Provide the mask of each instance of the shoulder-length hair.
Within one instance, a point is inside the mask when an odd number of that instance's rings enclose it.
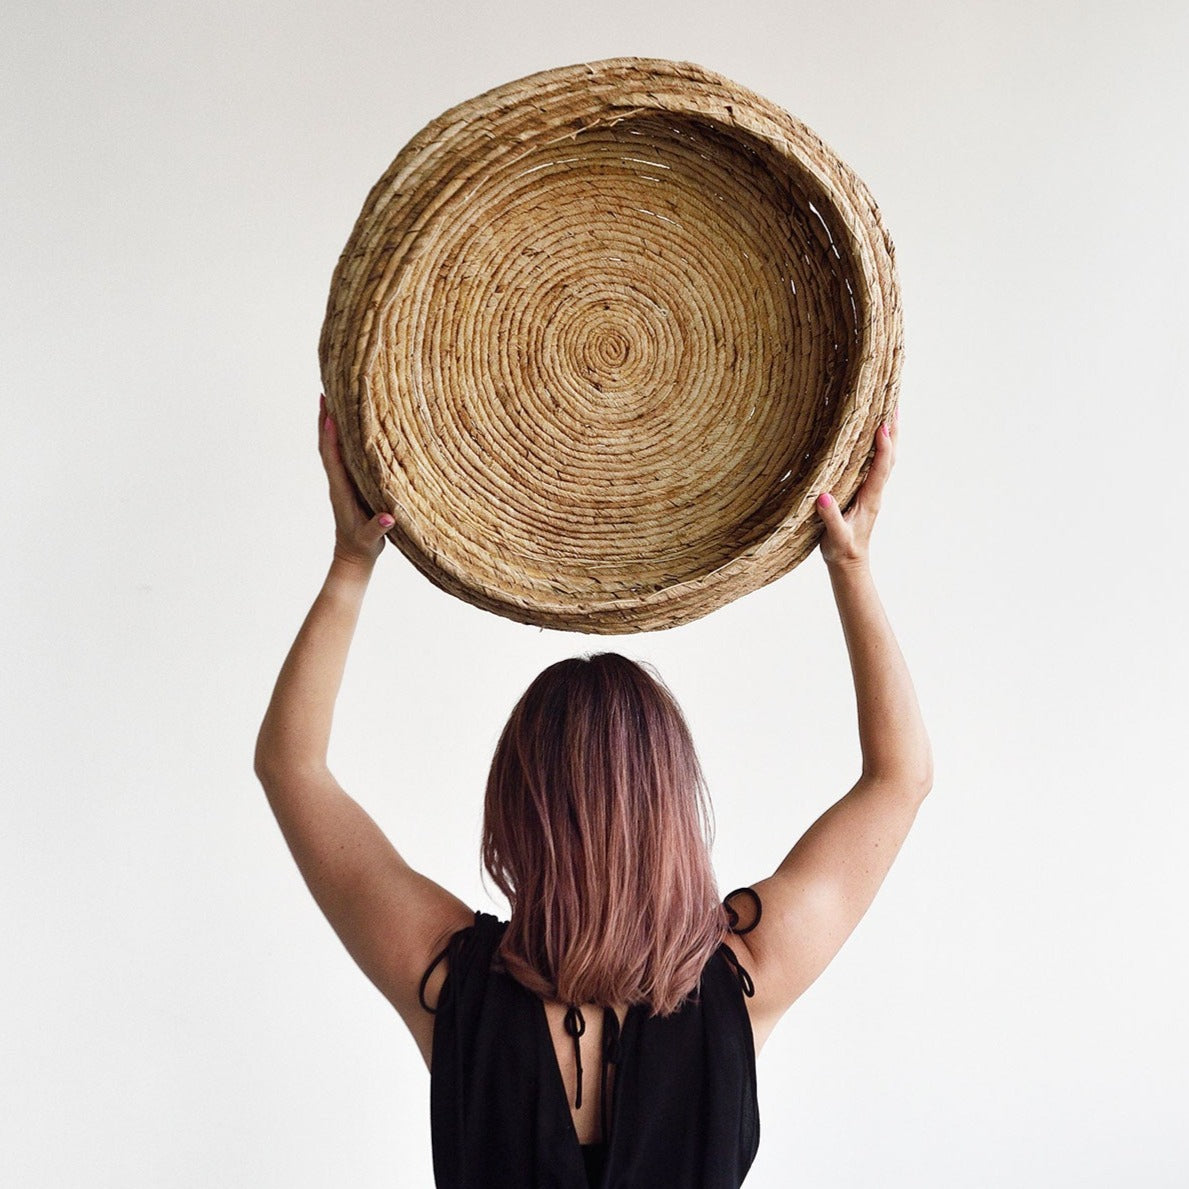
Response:
[[[561,660],[541,672],[517,703],[498,741],[486,787],[482,856],[485,867],[510,904],[511,914],[499,951],[508,972],[523,985],[545,997],[570,1004],[648,1003],[654,1015],[670,1015],[697,986],[704,966],[726,934],[726,918],[709,858],[714,825],[704,778],[683,713],[655,671],[613,652]]]

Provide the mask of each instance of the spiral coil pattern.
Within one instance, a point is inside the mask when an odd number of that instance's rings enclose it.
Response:
[[[903,331],[892,245],[867,188],[809,128],[757,94],[693,63],[620,57],[550,70],[498,87],[446,111],[406,144],[369,196],[335,271],[320,346],[323,383],[349,469],[364,501],[397,517],[390,538],[436,584],[466,601],[524,623],[595,633],[651,631],[690,621],[786,573],[812,551],[821,532],[812,500],[828,487],[845,507],[867,471],[875,427],[895,408]]]

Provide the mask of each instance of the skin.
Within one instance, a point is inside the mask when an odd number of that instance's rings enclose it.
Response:
[[[417,1001],[422,973],[453,932],[474,923],[474,912],[463,901],[409,866],[365,810],[342,789],[326,765],[332,716],[363,599],[392,520],[364,508],[340,456],[336,429],[322,401],[318,421],[318,445],[328,482],[335,527],[332,557],[325,580],[284,662],[258,735],[254,768],[297,865],[314,898],[352,957],[407,1024],[429,1069],[434,1018]],[[863,484],[845,515],[833,501],[815,504],[825,529],[819,548],[828,570],[851,662],[863,764],[858,780],[796,843],[774,873],[753,885],[763,903],[762,919],[754,931],[726,940],[755,982],[756,996],[747,1000],[757,1053],[782,1015],[825,969],[870,906],[932,785],[932,752],[909,673],[876,591],[869,563],[869,539],[894,462],[899,420],[876,433],[876,455]],[[548,1003],[545,1009],[572,1101],[572,1042],[561,1029],[562,1006]],[[597,1138],[596,1094],[589,1094],[574,1122],[582,1143]],[[596,1069],[601,1013],[588,1013],[589,1068]],[[427,986],[427,1000],[433,1003],[446,973],[442,962]],[[742,897],[737,909],[746,923],[748,902]]]

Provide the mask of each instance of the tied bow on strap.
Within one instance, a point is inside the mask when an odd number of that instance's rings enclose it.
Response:
[[[622,1055],[622,1030],[616,1011],[608,1005],[603,1010],[602,1062],[601,1060],[599,1090],[602,1133],[605,1142],[608,1133],[607,1066],[613,1064],[618,1065]],[[570,1005],[565,1013],[564,1028],[573,1041],[577,1076],[577,1085],[574,1103],[575,1110],[581,1109],[583,1100],[583,1082],[584,1078],[580,1039],[586,1031],[586,1022],[580,1006]]]

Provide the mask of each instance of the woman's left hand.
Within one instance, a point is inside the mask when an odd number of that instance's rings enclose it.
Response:
[[[373,516],[363,504],[342,460],[338,444],[337,428],[327,409],[324,394],[320,399],[319,426],[319,452],[327,475],[335,523],[335,537],[334,556],[342,560],[371,566],[383,550],[386,534],[396,521],[389,513],[383,513]]]

